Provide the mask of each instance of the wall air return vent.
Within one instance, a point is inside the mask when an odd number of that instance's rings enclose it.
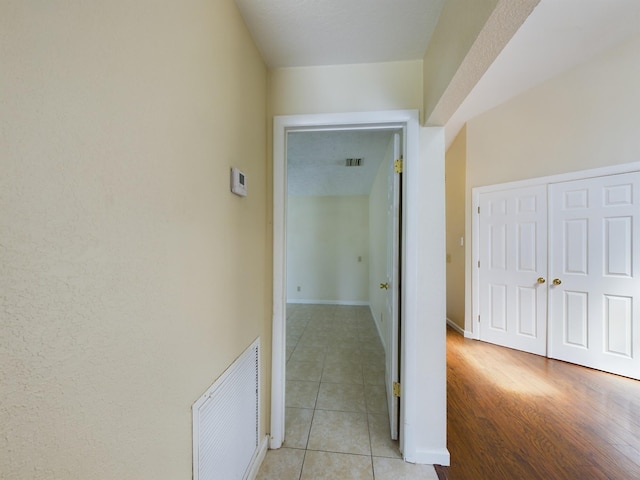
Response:
[[[258,454],[259,444],[259,407],[260,403],[259,384],[259,337],[215,382],[200,399],[195,402],[192,408],[193,416],[193,480],[246,480]]]

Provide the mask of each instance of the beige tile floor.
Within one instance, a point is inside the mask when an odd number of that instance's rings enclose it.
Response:
[[[324,305],[291,305],[287,306],[287,349],[285,437],[283,448],[268,452],[257,476],[257,480],[404,480],[438,480],[433,466],[408,464],[403,461],[396,442],[390,439],[384,380],[384,351],[368,307]]]

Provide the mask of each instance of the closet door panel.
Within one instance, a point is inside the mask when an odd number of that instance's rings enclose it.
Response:
[[[634,378],[640,379],[640,171],[554,184],[549,185],[549,278],[549,357],[559,359]]]

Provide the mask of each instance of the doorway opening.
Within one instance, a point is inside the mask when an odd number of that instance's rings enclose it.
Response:
[[[274,234],[272,370],[270,448],[275,449],[282,447],[285,433],[285,394],[287,286],[287,193],[288,189],[286,153],[288,138],[291,133],[304,132],[383,129],[401,131],[404,155],[404,167],[402,227],[402,291],[398,302],[402,307],[402,348],[399,355],[403,382],[400,400],[399,438],[404,460],[413,463],[449,464],[449,456],[446,447],[446,402],[444,272],[444,133],[441,127],[419,128],[418,111],[388,111],[335,114],[296,115],[274,117],[273,155],[273,224]],[[430,378],[429,385],[424,384],[424,378]],[[436,208],[423,208],[429,204]]]
[[[348,421],[356,413],[356,418],[373,437],[360,439],[366,446],[342,453],[361,453],[373,445],[399,439],[399,399],[394,393],[394,386],[399,384],[399,326],[400,271],[401,167],[403,130],[396,127],[375,126],[350,129],[288,132],[286,153],[287,173],[286,236],[286,414],[296,418],[288,421],[292,431],[284,446],[302,448],[308,443],[318,450],[339,451],[341,447],[321,437],[322,421],[328,410]]]

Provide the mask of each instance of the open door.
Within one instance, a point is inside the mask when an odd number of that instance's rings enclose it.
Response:
[[[400,202],[401,180],[401,169],[396,169],[396,160],[401,159],[400,133],[394,134],[393,159],[390,163],[388,175],[387,222],[387,275],[386,282],[381,284],[381,288],[385,288],[387,293],[386,297],[387,343],[385,374],[391,436],[396,441],[399,437],[399,395],[393,391],[399,387],[399,354],[400,350],[399,346],[400,290],[400,230],[401,206]]]

